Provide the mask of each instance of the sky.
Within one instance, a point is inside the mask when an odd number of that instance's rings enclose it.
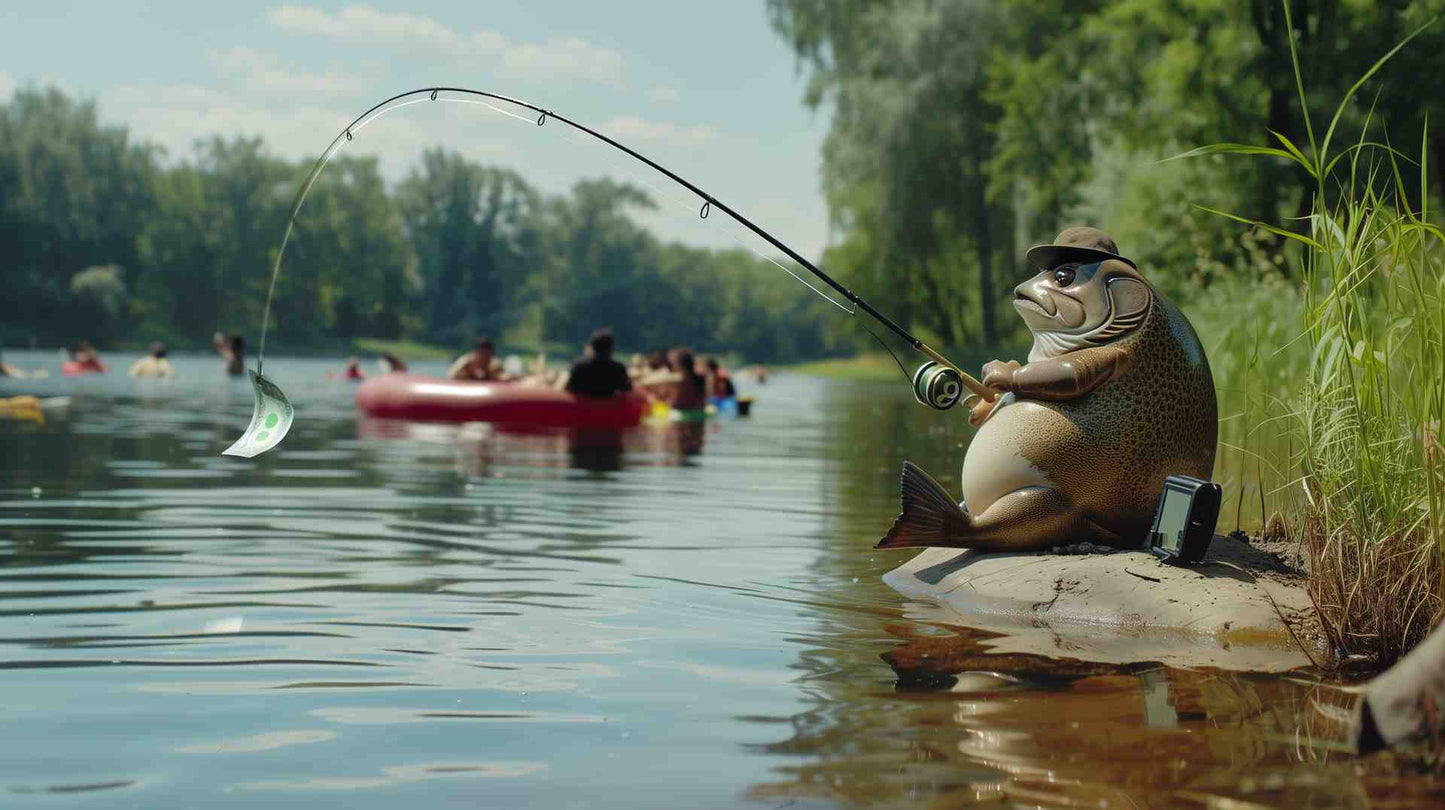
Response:
[[[161,145],[172,160],[188,157],[196,141],[216,134],[262,136],[271,152],[290,159],[313,159],[354,117],[392,94],[443,84],[492,91],[534,102],[601,131],[642,152],[727,203],[809,258],[817,258],[828,238],[827,215],[820,188],[820,151],[829,118],[802,105],[805,78],[788,46],[770,27],[763,0],[614,0],[610,1],[416,0],[404,3],[286,2],[51,2],[0,3],[0,103],[20,87],[54,85],[77,97],[95,99],[103,122],[126,125],[134,137]],[[403,179],[426,147],[442,146],[483,162],[512,168],[548,193],[563,193],[579,179],[607,175],[649,186],[661,208],[639,217],[661,237],[712,246],[746,245],[775,253],[720,215],[698,220],[699,200],[609,148],[569,135],[562,126],[536,127],[473,104],[419,104],[385,115],[346,144],[343,154],[376,154],[389,181]]]

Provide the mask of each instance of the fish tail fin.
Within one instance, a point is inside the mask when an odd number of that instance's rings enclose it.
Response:
[[[900,484],[901,512],[883,539],[874,548],[883,549],[932,546],[958,546],[962,535],[966,534],[971,525],[970,517],[952,498],[946,489],[924,471],[906,460],[903,465]]]

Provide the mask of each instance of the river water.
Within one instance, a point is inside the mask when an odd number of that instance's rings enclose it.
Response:
[[[1410,806],[1445,799],[1431,781],[1393,777],[1389,760],[1357,761],[1329,748],[1323,706],[1344,704],[1339,691],[1307,678],[1051,663],[1025,656],[988,655],[984,634],[929,623],[879,577],[909,555],[870,549],[896,512],[896,472],[905,457],[955,483],[969,432],[961,417],[917,406],[905,386],[780,375],[744,390],[758,399],[753,417],[604,437],[519,436],[486,429],[367,422],[354,411],[351,385],[325,376],[340,363],[276,358],[266,368],[294,399],[298,421],[280,449],[251,461],[219,456],[250,418],[249,385],[222,377],[215,358],[179,358],[173,383],[136,382],[118,373],[134,356],[110,355],[111,374],[66,380],[53,353],[6,352],[8,363],[53,370],[46,381],[0,380],[0,395],[70,396],[69,405],[36,418],[0,420],[0,806],[9,807],[476,807],[588,808],[917,806],[1296,807]]]

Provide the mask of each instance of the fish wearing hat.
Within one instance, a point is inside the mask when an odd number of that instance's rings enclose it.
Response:
[[[1105,233],[1090,227],[1074,227],[1061,232],[1053,244],[1030,248],[1026,258],[1039,272],[1014,289],[1014,306],[1034,337],[1027,364],[995,360],[982,367],[982,383],[1002,394],[993,402],[974,400],[970,421],[979,429],[966,454],[961,475],[963,502],[958,504],[938,482],[908,461],[904,463],[901,488],[902,511],[877,548],[940,546],[996,551],[1026,551],[1087,541],[1121,547],[1137,547],[1144,542],[1165,477],[1176,474],[1208,479],[1212,472],[1217,436],[1217,403],[1209,365],[1197,335],[1181,311],[1148,282]]]

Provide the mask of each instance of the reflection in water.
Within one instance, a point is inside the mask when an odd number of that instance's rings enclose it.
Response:
[[[349,384],[325,381],[326,361],[274,360],[266,364],[297,405],[298,422],[282,448],[252,461],[218,456],[250,419],[250,388],[220,376],[211,357],[177,359],[174,383],[150,386],[119,377],[0,382],[0,395],[71,396],[70,408],[43,422],[0,419],[0,673],[10,733],[0,738],[0,806],[97,800],[137,806],[298,806],[324,796],[352,807],[660,807],[910,805],[1008,801],[1023,806],[1231,806],[1217,797],[1274,807],[1417,806],[1444,799],[1427,780],[1391,777],[1386,758],[1357,763],[1330,750],[1333,716],[1315,707],[1348,705],[1338,689],[1303,680],[1062,662],[988,652],[982,636],[922,620],[879,577],[906,557],[870,549],[897,510],[897,468],[908,457],[948,481],[957,474],[968,433],[959,416],[918,407],[904,386],[773,377],[751,418],[602,435],[513,433],[482,426],[433,426],[357,419]],[[43,366],[47,356],[17,352],[12,362]]]
[[[357,437],[364,439],[389,439],[447,445],[456,449],[458,474],[473,476],[491,476],[499,461],[504,465],[524,464],[541,467],[565,466],[596,472],[622,471],[624,463],[635,466],[684,466],[703,452],[709,424],[698,422],[674,422],[622,430],[603,428],[556,429],[490,425],[485,423],[435,424],[376,419],[362,416],[357,419]]]

